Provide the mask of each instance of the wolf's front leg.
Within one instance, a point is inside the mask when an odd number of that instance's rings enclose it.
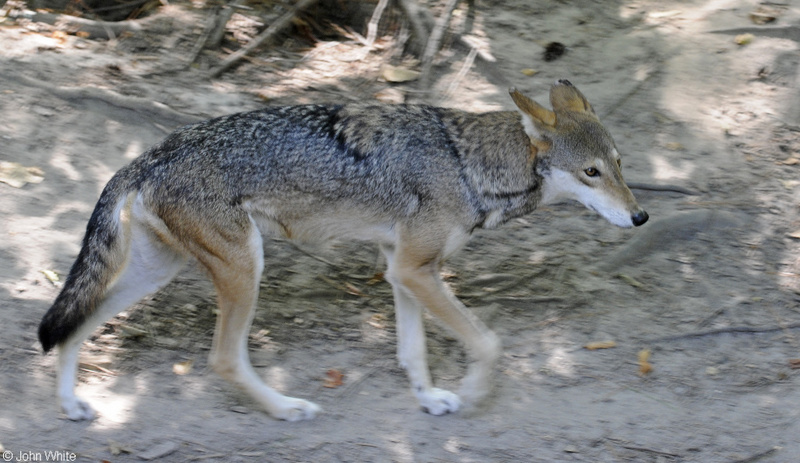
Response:
[[[459,301],[451,293],[438,276],[438,265],[433,262],[422,266],[398,265],[394,277],[395,297],[397,308],[397,325],[400,359],[405,361],[412,383],[421,375],[420,381],[424,388],[430,381],[425,363],[424,331],[422,325],[421,305],[427,307],[429,311],[455,333],[465,344],[473,360],[461,388],[461,394],[468,402],[475,403],[486,397],[491,389],[491,375],[501,351],[501,345],[498,337],[492,332]]]
[[[401,366],[407,371],[411,385],[412,391],[418,400],[422,409],[433,415],[440,415],[457,411],[461,405],[461,399],[455,394],[449,391],[433,387],[427,363],[426,341],[423,323],[423,309],[408,293],[401,283],[395,276],[395,253],[393,248],[384,245],[382,250],[388,262],[387,280],[392,284],[395,304],[398,351],[398,359]]]
[[[461,405],[461,399],[455,394],[446,390],[433,387],[427,363],[427,357],[426,342],[422,314],[422,308],[397,285],[393,285],[396,315],[398,352],[398,358],[400,363],[407,371],[413,392],[417,398],[423,410],[435,416],[457,411]]]

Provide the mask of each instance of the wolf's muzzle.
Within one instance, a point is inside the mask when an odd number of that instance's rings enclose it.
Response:
[[[649,216],[646,211],[642,210],[635,213],[631,216],[632,223],[637,227],[642,225],[648,221],[649,217]]]

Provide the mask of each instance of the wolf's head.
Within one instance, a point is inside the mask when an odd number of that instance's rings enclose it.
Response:
[[[509,93],[522,116],[522,123],[536,153],[536,170],[544,178],[542,203],[548,204],[564,199],[574,199],[595,211],[613,224],[622,227],[640,226],[648,220],[648,215],[639,205],[623,179],[621,171],[621,159],[611,136],[599,120],[591,106],[579,90],[566,80],[559,80],[551,88],[550,99],[553,110],[549,110],[512,88]]]

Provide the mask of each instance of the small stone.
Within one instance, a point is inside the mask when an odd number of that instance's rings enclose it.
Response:
[[[179,445],[177,443],[170,441],[166,441],[162,443],[154,446],[138,455],[140,459],[149,461],[164,457],[173,453],[179,449]]]

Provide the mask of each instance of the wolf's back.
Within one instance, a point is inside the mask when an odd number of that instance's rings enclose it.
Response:
[[[120,184],[124,184],[123,176],[118,174],[105,188],[94,210],[88,223],[81,250],[66,279],[64,286],[51,307],[41,321],[38,333],[40,342],[46,352],[67,340],[96,309],[110,282],[123,264],[124,256],[121,224],[119,218],[121,202],[125,199],[126,189]]]

